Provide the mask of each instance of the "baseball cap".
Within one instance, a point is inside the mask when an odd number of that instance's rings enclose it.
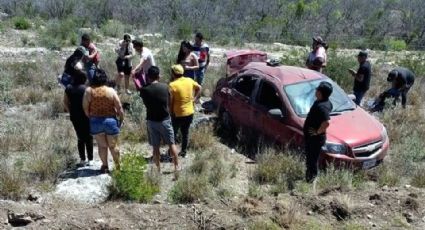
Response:
[[[89,54],[88,50],[83,46],[80,46],[75,50],[78,51],[82,53],[83,53],[84,56],[88,56]]]
[[[362,52],[361,50],[357,56],[360,57],[366,57],[367,58],[368,57],[368,53],[367,52],[362,50]]]
[[[327,98],[331,95],[333,91],[333,87],[332,86],[329,82],[324,81],[319,84],[319,85],[316,89],[320,91],[322,93],[323,97]]]
[[[184,73],[184,69],[182,65],[178,64],[174,65],[172,65],[171,68],[174,74],[181,75],[185,74]]]

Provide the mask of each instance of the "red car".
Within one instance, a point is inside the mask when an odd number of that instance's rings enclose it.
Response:
[[[369,169],[381,163],[389,148],[389,141],[385,127],[375,118],[360,107],[356,106],[352,99],[334,82],[326,76],[318,72],[298,67],[276,65],[267,61],[267,54],[260,51],[248,50],[226,52],[227,60],[227,76],[219,80],[213,96],[213,100],[219,119],[227,126],[245,127],[265,136],[273,141],[285,146],[290,145],[303,148],[303,125],[307,114],[315,99],[315,90],[321,81],[326,81],[332,84],[334,89],[330,99],[333,105],[333,110],[331,114],[330,126],[327,131],[327,142],[321,155],[322,166],[329,162],[339,165],[352,166],[358,168]]]

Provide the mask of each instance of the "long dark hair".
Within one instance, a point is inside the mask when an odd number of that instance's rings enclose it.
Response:
[[[78,49],[75,50],[73,54],[69,57],[68,58],[65,63],[65,70],[69,70],[70,68],[74,68],[74,67],[77,63],[79,61],[83,58],[84,54],[83,51],[78,48]]]
[[[187,56],[187,55],[188,54],[184,53],[183,48],[185,47],[191,51],[193,50],[193,48],[191,44],[189,43],[191,42],[186,41],[182,41],[180,47],[180,48],[176,62],[176,64],[180,64],[182,60],[183,61]]]

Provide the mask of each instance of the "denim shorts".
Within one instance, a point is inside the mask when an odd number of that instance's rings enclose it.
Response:
[[[161,139],[165,142],[163,143],[170,145],[175,143],[174,137],[174,133],[170,118],[160,122],[159,122],[147,120],[147,125],[149,140],[149,144],[154,147],[158,147],[161,143]]]
[[[120,130],[119,126],[118,121],[116,118],[112,117],[90,117],[90,131],[91,135],[95,135],[99,134],[104,133],[107,135],[115,135],[119,134]]]

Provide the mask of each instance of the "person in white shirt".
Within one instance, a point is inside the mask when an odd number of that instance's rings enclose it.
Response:
[[[133,74],[134,74],[142,70],[143,70],[144,73],[147,74],[149,68],[156,65],[155,62],[154,57],[150,49],[149,49],[145,47],[144,46],[142,41],[133,41],[133,44],[134,48],[136,51],[140,56],[140,62],[137,66],[133,68],[132,73]]]
[[[327,61],[327,56],[326,51],[328,46],[327,45],[320,36],[315,36],[317,37],[313,37],[313,43],[312,48],[314,49],[310,52],[308,57],[306,63],[307,68],[321,72],[324,67],[326,67]]]

